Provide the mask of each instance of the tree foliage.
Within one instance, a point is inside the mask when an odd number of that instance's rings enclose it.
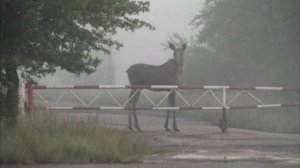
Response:
[[[0,28],[1,50],[1,58],[0,63],[1,71],[1,87],[7,88],[7,100],[12,90],[14,93],[18,86],[18,82],[17,69],[27,72],[27,76],[37,75],[36,76],[44,75],[48,73],[54,73],[57,67],[79,75],[81,73],[92,73],[100,63],[99,59],[91,55],[92,50],[99,50],[110,55],[110,48],[119,48],[123,45],[112,37],[120,29],[132,31],[142,27],[154,29],[150,24],[137,18],[138,14],[149,11],[149,1],[115,0],[25,0],[1,0],[1,24]],[[16,100],[16,92],[11,100]]]
[[[68,71],[78,74],[82,72],[91,73],[99,63],[98,58],[93,58],[90,53],[93,50],[100,50],[108,54],[110,53],[109,48],[113,47],[118,48],[123,45],[117,41],[112,39],[112,36],[117,33],[117,29],[124,29],[133,31],[144,26],[153,29],[151,25],[141,20],[132,17],[140,13],[149,11],[149,2],[122,0],[68,0],[64,1],[58,0],[25,0],[3,0],[1,7],[1,32],[2,50],[1,55],[4,65],[9,60],[20,66],[24,67],[24,69],[32,74],[41,74],[54,72],[56,67],[60,67]]]
[[[299,0],[282,1],[278,0],[206,0],[204,6],[192,21],[192,25],[200,30],[196,42],[196,46],[192,47],[194,51],[198,50],[194,56],[190,57],[187,73],[197,72],[200,76],[196,78],[187,74],[187,79],[190,83],[215,84],[233,84],[288,85],[299,85],[299,56],[299,19]]]

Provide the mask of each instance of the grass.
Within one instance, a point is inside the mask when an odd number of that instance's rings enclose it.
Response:
[[[18,125],[14,131],[9,131],[1,126],[0,131],[1,140],[0,143],[0,164],[11,164],[9,163],[20,164],[47,163],[120,163],[141,162],[144,156],[153,153],[157,152],[157,148],[150,145],[142,135],[110,128],[99,126],[99,123],[94,121],[93,122],[84,120],[80,121],[68,120],[53,114],[43,112],[45,113],[36,113],[33,115],[27,115],[19,118]]]
[[[231,110],[227,110],[227,115],[228,123],[229,127],[234,128],[241,128],[257,130],[280,133],[289,133],[300,134],[300,115],[299,108],[267,108],[265,109]],[[183,114],[184,116],[192,119],[198,121],[205,121],[210,123],[214,125],[218,125],[222,115],[222,110],[216,111],[210,110],[212,111],[198,111],[188,112]]]

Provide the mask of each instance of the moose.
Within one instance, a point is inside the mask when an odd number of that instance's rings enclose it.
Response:
[[[181,48],[176,48],[174,44],[169,42],[169,47],[174,51],[173,58],[161,65],[153,65],[138,63],[140,64],[135,64],[131,66],[127,69],[128,78],[131,85],[182,85],[183,53],[186,48],[186,43],[182,44]],[[136,131],[142,131],[139,125],[136,113],[135,107],[140,95],[140,89],[136,88],[132,88],[129,96],[130,100],[128,106],[132,108],[128,115],[128,128],[132,131],[132,114],[134,120]],[[176,92],[171,90],[167,88],[159,89],[154,88],[148,90],[157,91],[170,91],[168,98],[168,105],[171,107],[175,107],[175,100]],[[166,131],[170,131],[168,127],[169,123],[170,110],[168,110],[166,114],[165,122],[164,127]],[[176,115],[174,110],[172,110],[173,118],[173,130],[177,132],[179,131],[176,122]]]

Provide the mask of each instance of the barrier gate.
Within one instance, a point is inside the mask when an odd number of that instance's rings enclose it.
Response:
[[[132,109],[139,110],[222,110],[222,117],[220,121],[220,127],[223,133],[227,130],[227,125],[226,110],[235,109],[268,108],[266,107],[293,107],[300,106],[299,95],[300,88],[270,87],[261,86],[249,87],[218,86],[189,86],[167,85],[154,85],[144,86],[122,85],[30,85],[28,88],[28,103],[29,111],[33,112],[37,108],[41,108],[51,110],[134,110]],[[275,91],[294,92],[298,93],[295,99],[298,102],[280,103],[267,103],[259,96],[253,93],[256,91]],[[142,93],[140,94],[150,103],[152,107],[135,107],[137,108],[128,107],[128,104],[133,97],[138,91]],[[128,90],[133,89],[137,89],[135,93],[131,97],[127,96],[126,100],[122,102],[118,97],[111,93],[114,90],[119,90],[124,89]],[[181,101],[181,106],[171,107],[165,106],[163,102],[167,101],[168,95],[172,92],[176,92],[176,99]],[[72,96],[81,104],[74,106],[66,106],[56,105],[68,94]],[[144,91],[148,89],[166,89],[168,90],[165,95],[155,100]],[[51,101],[48,100],[47,96],[41,94],[38,90],[47,90],[45,89],[60,90],[58,96]],[[87,101],[82,98],[75,90],[79,90],[96,90],[94,96]],[[114,103],[114,106],[103,106],[100,101],[95,105],[97,99],[103,94],[107,95],[110,100]],[[241,95],[245,95],[252,100],[252,103],[248,105],[234,105],[235,102],[243,96]],[[215,104],[217,105],[209,106],[199,103],[208,97],[217,103]],[[37,97],[43,101],[44,105],[37,107],[34,97]],[[183,91],[190,92],[194,95],[194,99],[189,99],[187,95],[183,93]],[[195,90],[202,91],[195,95]]]

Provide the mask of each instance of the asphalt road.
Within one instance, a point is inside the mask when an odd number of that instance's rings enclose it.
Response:
[[[141,112],[139,115],[139,121],[144,132],[136,134],[142,134],[148,138],[150,142],[167,149],[168,153],[149,156],[145,158],[144,163],[136,164],[99,164],[75,165],[1,165],[1,168],[17,168],[22,167],[27,168],[31,167],[38,168],[46,167],[47,168],[100,168],[104,167],[113,168],[133,168],[137,167],[146,168],[165,168],[169,167],[176,168],[180,168],[184,167],[189,168],[221,168],[274,168],[293,167],[300,168],[300,134],[280,134],[232,128],[225,134],[221,133],[218,127],[212,126],[205,123],[192,121],[182,118],[178,118],[178,126],[182,132],[168,132],[164,131],[163,126],[164,118],[161,112]],[[64,113],[63,115],[67,117],[71,116],[75,118],[98,118],[100,122],[122,129],[127,129],[127,112],[115,112],[83,113],[79,113],[74,114]]]

